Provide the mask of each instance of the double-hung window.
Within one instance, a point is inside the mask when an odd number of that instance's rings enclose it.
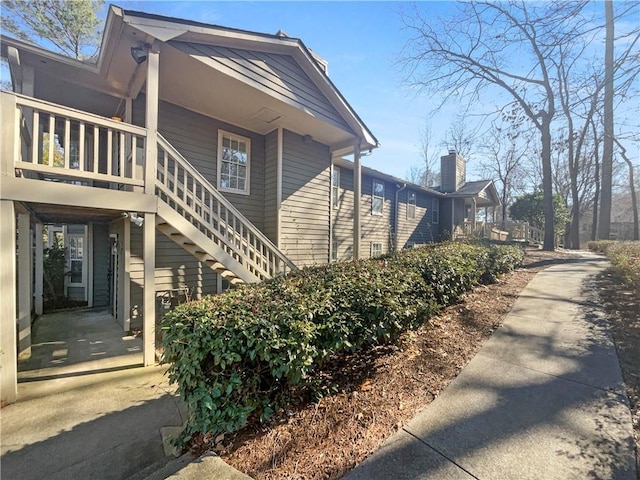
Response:
[[[408,191],[407,208],[407,219],[415,219],[416,211],[416,192],[412,191]]]
[[[244,137],[220,130],[218,136],[218,185],[220,190],[236,193],[245,194],[249,194],[250,177],[249,179],[250,168],[251,142],[249,138]]]
[[[439,200],[436,198],[432,198],[432,223],[434,224],[438,224],[439,222]]]
[[[382,255],[383,251],[382,250],[382,243],[380,242],[372,242],[371,245],[371,257],[374,258]]]
[[[378,180],[373,179],[372,188],[372,215],[380,215],[383,213],[384,199],[384,183]]]

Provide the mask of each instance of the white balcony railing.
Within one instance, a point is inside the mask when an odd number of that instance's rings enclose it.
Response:
[[[144,186],[144,160],[146,129],[122,122],[25,96],[3,92],[2,97],[3,104],[15,104],[16,140],[19,147],[14,160],[14,166],[19,176],[121,189],[130,189]]]

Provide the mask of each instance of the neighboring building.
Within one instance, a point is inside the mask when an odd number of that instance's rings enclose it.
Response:
[[[327,76],[327,64],[300,41],[282,34],[268,35],[130,11],[110,6],[99,57],[92,63],[81,62],[2,35],[1,54],[9,63],[14,92],[1,92],[0,197],[0,337],[3,404],[16,400],[16,354],[29,355],[31,312],[43,313],[43,227],[62,232],[68,253],[66,294],[91,306],[109,307],[124,330],[143,328],[145,365],[154,363],[155,321],[168,305],[167,298],[183,292],[194,298],[221,291],[225,285],[259,281],[301,266],[379,254],[441,239],[442,232],[454,232],[458,205],[481,206],[492,185],[456,196],[448,189],[428,190],[361,166],[361,153],[379,147],[376,139]],[[464,172],[455,169],[457,192],[464,191]]]
[[[370,168],[362,167],[361,224],[363,244],[360,253],[360,258],[366,258],[417,245],[440,241],[440,223],[438,214],[441,203],[447,195],[432,189],[424,188]],[[340,158],[333,161],[332,188],[332,218],[331,229],[333,261],[349,260],[353,258],[354,164],[346,159]]]
[[[448,155],[441,157],[441,186],[434,189],[446,194],[446,199],[441,202],[440,219],[442,235],[454,240],[458,235],[472,235],[478,232],[477,214],[484,208],[485,220],[489,217],[488,210],[492,209],[491,219],[495,218],[495,209],[501,205],[498,193],[492,180],[483,180],[466,182],[466,165],[464,159],[454,151],[450,150]]]

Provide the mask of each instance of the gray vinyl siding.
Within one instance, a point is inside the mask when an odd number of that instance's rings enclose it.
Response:
[[[298,266],[325,263],[329,260],[330,184],[330,173],[331,157],[328,146],[315,142],[305,143],[300,135],[284,130],[283,165],[281,219],[281,247],[285,254]]]
[[[439,223],[442,240],[450,239],[451,237],[453,225],[452,224],[452,213],[453,203],[456,199],[451,198],[440,200],[440,209],[439,216],[440,214]]]
[[[109,229],[107,224],[93,224],[93,278],[88,280],[93,282],[93,306],[96,307],[106,306],[111,304],[110,297],[110,283],[114,281],[109,271],[111,255],[109,240]]]
[[[371,255],[371,243],[382,243],[382,253],[388,253],[394,249],[390,240],[390,234],[392,233],[394,212],[395,183],[368,175],[364,174],[362,175],[361,220],[361,237],[360,258],[369,258]],[[378,181],[384,183],[384,198],[382,214],[372,214],[372,198],[373,182],[374,178]]]
[[[333,206],[332,217],[332,233],[333,241],[337,243],[337,261],[344,261],[353,259],[353,229],[354,207],[354,194],[353,171],[345,168],[337,167],[333,168],[340,168],[340,179],[339,200],[338,204]]]
[[[397,187],[395,182],[373,176],[365,173],[362,180],[361,215],[361,258],[367,258],[371,255],[371,243],[381,243],[383,254],[394,250],[395,209],[395,195]],[[412,190],[416,193],[416,214],[414,219],[407,219],[407,197],[409,188],[399,192],[398,205],[398,222],[399,248],[406,248],[410,243],[417,244],[436,242],[440,240],[440,224],[432,224],[432,200],[434,196],[417,189]],[[337,261],[352,260],[353,250],[354,183],[353,178],[353,171],[344,167],[340,167],[340,178],[339,203],[332,210],[332,240],[337,243]],[[385,184],[385,197],[382,215],[372,215],[372,189],[374,177]]]
[[[263,233],[275,244],[277,244],[277,163],[278,139],[277,130],[266,135],[265,140],[265,176],[264,209],[264,228]]]
[[[364,173],[361,186],[362,194],[360,201],[361,209],[361,233],[360,258],[367,258],[371,256],[372,243],[382,243],[382,253],[389,253],[393,248],[390,238],[393,218],[395,183],[376,178],[384,184],[384,199],[382,215],[372,214],[372,199],[373,177]],[[338,247],[337,257],[338,261],[352,260],[353,256],[353,229],[354,207],[354,186],[353,171],[339,166],[340,170],[340,188],[339,195],[340,201],[337,207],[333,207],[332,218],[332,236]]]
[[[118,108],[122,101],[122,99],[85,87],[65,81],[59,76],[51,75],[45,70],[41,69],[37,69],[35,73],[35,98],[37,98],[80,110],[84,112],[89,112],[109,118],[117,114]],[[53,84],[56,88],[51,88]]]
[[[124,223],[126,219],[120,222],[111,222],[109,225],[109,231],[108,233],[117,235],[118,262],[116,276],[117,274],[117,297],[116,320],[122,327],[126,327],[124,321],[126,316],[128,318],[129,313],[124,311],[124,300],[125,288],[130,287],[125,284],[128,277],[125,271],[125,263],[126,263],[124,247]]]
[[[143,237],[142,228],[136,228],[132,226],[130,232],[130,310],[130,329],[141,329],[143,325],[143,296],[144,274],[143,247]]]
[[[421,244],[439,241],[440,235],[438,224],[433,224],[432,211],[432,202],[435,197],[424,192],[408,188],[399,192],[398,205],[398,248],[402,249],[407,247],[411,244]],[[416,205],[414,218],[408,218],[407,211],[409,191],[416,193]]]
[[[286,103],[302,110],[309,111],[312,115],[350,132],[350,129],[336,110],[313,82],[290,55],[285,55],[194,43],[171,41],[170,45],[196,58],[205,58],[213,60],[215,68],[229,75],[242,78],[248,84]]]
[[[160,102],[158,125],[159,132],[217,189],[217,167],[218,131],[222,130],[250,138],[251,142],[250,173],[250,195],[244,195],[225,192],[221,192],[243,215],[259,229],[263,230],[264,210],[265,141],[264,136],[194,112],[166,102]],[[141,95],[134,104],[134,123],[144,125],[145,98]]]
[[[155,279],[156,303],[156,314],[158,318],[168,311],[167,306],[163,305],[162,299],[168,290],[180,289],[184,285],[190,290],[192,298],[199,298],[207,294],[217,293],[217,275],[213,270],[197,260],[190,254],[160,232],[156,232]],[[143,246],[143,239],[142,228],[131,227],[131,258],[130,262],[131,276],[131,328],[142,328],[144,266],[142,254]]]

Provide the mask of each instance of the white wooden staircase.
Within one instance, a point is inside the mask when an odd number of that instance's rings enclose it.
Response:
[[[248,220],[184,158],[166,139],[159,135],[156,186],[158,201],[157,228],[173,241],[218,273],[231,284],[258,282],[295,269],[295,265],[256,227]]]

